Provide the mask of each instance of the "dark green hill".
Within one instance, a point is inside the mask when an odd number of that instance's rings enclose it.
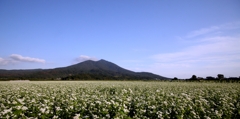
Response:
[[[17,80],[21,79],[38,80],[47,80],[51,79],[51,80],[55,79],[68,80],[141,80],[160,79],[158,80],[169,79],[158,75],[146,72],[135,72],[122,68],[115,64],[105,60],[93,61],[89,60],[84,62],[83,62],[73,65],[65,67],[58,68],[52,69],[44,69],[24,70],[0,70],[0,80],[12,80],[17,79]]]

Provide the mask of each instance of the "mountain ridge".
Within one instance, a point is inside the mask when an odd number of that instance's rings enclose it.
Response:
[[[20,79],[41,80],[52,80],[56,79],[69,80],[126,80],[136,80],[140,79],[142,80],[147,79],[145,80],[160,79],[168,79],[168,78],[151,73],[147,72],[136,72],[125,69],[111,62],[101,59],[102,60],[95,61],[89,60],[75,64],[69,66],[63,67],[59,67],[51,69],[38,69],[18,70],[6,70],[0,69],[0,80],[3,79]]]

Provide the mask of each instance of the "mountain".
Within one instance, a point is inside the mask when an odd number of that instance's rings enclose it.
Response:
[[[74,65],[52,69],[42,69],[22,70],[0,70],[0,80],[28,79],[31,80],[53,80],[57,79],[66,80],[140,80],[161,79],[161,80],[168,79],[168,78],[154,74],[146,72],[135,72],[122,68],[115,64],[105,60],[93,61],[89,60]]]

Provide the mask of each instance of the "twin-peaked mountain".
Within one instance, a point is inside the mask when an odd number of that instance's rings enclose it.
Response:
[[[90,60],[83,62],[73,65],[65,67],[58,68],[52,69],[43,69],[23,70],[0,70],[0,80],[15,80],[13,79],[19,80],[23,79],[36,80],[50,80],[54,79],[69,80],[138,80],[163,79],[169,79],[165,77],[164,77],[154,74],[146,72],[135,72],[122,68],[115,64],[105,60],[93,61]]]

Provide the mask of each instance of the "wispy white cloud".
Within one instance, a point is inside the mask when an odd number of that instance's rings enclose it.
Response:
[[[6,58],[1,58],[0,56],[0,65],[6,65],[18,63],[25,62],[41,63],[43,63],[47,62],[43,59],[29,57],[25,57],[21,55],[17,54],[14,54],[10,55],[10,56]]]
[[[205,34],[215,31],[221,28],[217,26],[213,26],[209,28],[205,28],[198,30],[190,32],[187,36],[187,38],[190,38]]]
[[[0,65],[6,65],[12,62],[11,60],[5,59],[0,57]]]
[[[11,57],[10,58],[16,61],[23,62],[33,62],[40,63],[44,63],[47,62],[43,59],[29,57],[25,57],[18,54],[13,54],[9,56]]]
[[[235,71],[240,70],[240,46],[239,48],[240,40],[240,33],[234,32],[236,33],[229,32],[229,30],[234,31],[239,30],[240,26],[239,21],[235,23],[231,23],[203,29],[201,29],[193,32],[185,38],[191,39],[194,43],[176,52],[163,53],[150,56],[156,62],[150,67],[151,71],[159,74],[163,74],[175,76],[185,77],[189,77],[193,74],[199,74],[205,76],[215,73],[226,73],[232,76],[236,76],[240,75]],[[219,31],[223,32],[221,35],[212,33],[215,32],[219,32]]]
[[[202,42],[202,44],[198,45],[190,46],[182,50],[182,51],[170,53],[160,54],[154,55],[153,58],[159,61],[163,62],[168,61],[166,62],[173,61],[201,61],[213,59],[215,60],[213,61],[225,59],[234,58],[233,56],[235,56],[235,58],[239,58],[240,48],[239,46],[238,48],[238,44],[240,44],[240,36],[239,38],[227,37],[213,37],[215,38],[210,38],[201,40]]]
[[[239,64],[240,62],[240,47],[238,47],[238,44],[240,44],[240,37],[236,38],[226,37],[217,37],[213,38],[205,39],[205,40],[204,44],[199,45],[191,46],[178,52],[159,54],[152,56],[152,58],[156,61],[161,64],[162,67],[173,67],[177,68],[196,67],[194,68],[201,67],[206,67],[212,65],[217,67],[217,65],[222,65],[220,64],[224,63],[226,67],[228,63],[230,68],[231,66],[232,68],[232,63]]]
[[[89,60],[95,61],[99,60],[97,58],[84,55],[81,55],[77,58],[76,59],[77,62],[81,62]]]
[[[225,30],[237,29],[240,28],[240,22],[230,22],[232,23],[221,24],[223,25],[209,27],[207,28],[203,28],[198,30],[192,31],[189,33],[188,34],[186,37],[187,38],[191,38],[204,35],[212,33],[210,34],[212,34],[221,32]]]

